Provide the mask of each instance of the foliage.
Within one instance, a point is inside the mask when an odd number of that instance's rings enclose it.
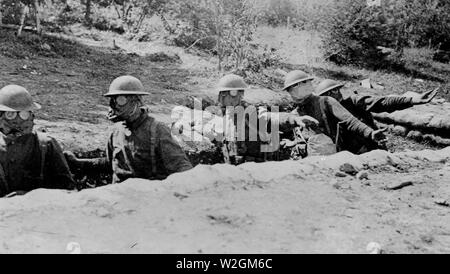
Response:
[[[401,61],[403,49],[408,47],[429,48],[446,50],[450,49],[450,3],[445,0],[382,0],[380,6],[369,6],[366,0],[338,0],[333,13],[327,21],[324,33],[324,48],[328,59],[339,64],[361,64],[378,67],[383,64],[385,55],[378,47],[392,48],[399,57],[396,61]]]
[[[118,18],[122,21],[125,28],[127,32],[133,33],[137,33],[142,27],[146,19],[156,14],[163,8],[166,3],[166,0],[116,0],[108,1],[102,0],[100,3],[101,6],[107,7],[112,6],[116,13]]]
[[[166,7],[165,11],[168,17],[173,24],[167,27],[172,39],[176,45],[190,48],[195,46],[199,48],[210,52],[217,55],[219,59],[219,69],[222,69],[224,64],[232,64],[232,67],[238,68],[243,66],[252,49],[251,43],[257,22],[258,14],[252,9],[253,5],[256,0],[194,0],[190,1],[176,0],[172,0]]]

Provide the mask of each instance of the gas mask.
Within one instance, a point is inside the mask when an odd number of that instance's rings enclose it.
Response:
[[[14,139],[20,137],[24,135],[30,134],[33,132],[34,122],[34,114],[30,111],[22,111],[18,112],[5,112],[1,113],[0,118],[0,131],[8,137]]]
[[[126,96],[120,95],[118,96],[111,97],[110,102],[110,110],[108,114],[108,119],[114,123],[123,121],[127,122],[131,122],[137,119],[141,113],[141,109],[144,105],[143,104],[140,96],[132,95],[134,96]]]
[[[238,106],[242,103],[242,99],[244,96],[244,90],[233,90],[231,91],[224,91],[220,92],[218,100],[222,107],[230,107],[230,106],[234,107]]]
[[[287,90],[290,95],[291,95],[293,99],[300,103],[304,101],[307,98],[312,95],[312,89],[313,91],[312,82],[309,81],[305,82],[299,83],[291,87]]]

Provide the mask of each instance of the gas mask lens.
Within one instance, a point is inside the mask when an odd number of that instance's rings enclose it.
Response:
[[[238,91],[237,90],[233,90],[229,92],[230,94],[230,96],[235,97],[238,95]]]
[[[29,111],[21,111],[19,112],[5,112],[5,118],[8,120],[13,120],[17,118],[17,116],[21,117],[19,118],[25,121],[30,119],[31,115],[31,112]]]
[[[229,91],[225,91],[221,92],[221,96],[224,97],[228,96],[235,97],[239,95],[239,94],[243,94],[243,91],[237,90],[233,90]]]
[[[113,101],[115,105],[119,106],[123,106],[127,104],[128,102],[128,100],[126,96],[118,96],[114,98],[113,97]]]

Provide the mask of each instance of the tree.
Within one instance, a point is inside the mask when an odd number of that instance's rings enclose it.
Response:
[[[3,20],[3,10],[2,12],[3,8],[3,0],[0,0],[0,27],[2,26]]]
[[[36,28],[37,33],[40,34],[42,33],[41,25],[40,4],[44,3],[44,0],[19,0],[19,4],[21,7],[20,23],[19,28],[17,35],[20,36],[23,29],[25,25],[25,20],[27,16],[28,14],[29,16],[30,7],[32,7],[34,11],[35,20]]]
[[[126,27],[128,31],[134,33],[138,32],[141,28],[145,19],[154,15],[162,10],[164,5],[166,4],[166,0],[112,0],[108,2],[114,7],[114,8],[118,17],[123,23]]]
[[[91,19],[91,15],[92,1],[90,0],[86,0],[85,3],[86,7],[85,16],[85,20],[86,24],[91,25],[92,21]]]
[[[178,0],[171,0],[165,8],[165,13],[176,26],[169,26],[174,32],[174,40],[177,45],[189,48],[196,46],[201,49],[205,50],[217,55],[219,60],[219,70],[223,69],[224,65],[229,64],[234,68],[238,68],[243,65],[251,48],[250,42],[251,42],[259,14],[254,11],[254,3],[258,0],[192,0],[188,1]]]
[[[376,66],[384,65],[384,56],[378,47],[393,48],[399,57],[403,54],[403,49],[410,47],[425,47],[446,50],[450,47],[450,3],[446,0],[383,0],[381,6],[368,6],[366,0],[339,0],[336,5],[335,10],[329,18],[324,37],[324,46],[327,56],[332,61],[342,64],[348,63],[369,64]]]

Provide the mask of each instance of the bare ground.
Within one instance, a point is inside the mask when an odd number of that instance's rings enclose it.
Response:
[[[187,175],[174,175],[168,184],[135,180],[121,185],[83,191],[79,194],[40,190],[23,197],[0,201],[0,253],[49,252],[67,253],[66,246],[69,242],[79,242],[85,253],[162,253],[257,253],[366,253],[366,245],[371,242],[379,242],[386,253],[448,253],[450,245],[448,214],[449,184],[450,169],[448,162],[423,159],[413,165],[385,163],[369,169],[369,180],[362,182],[351,176],[340,178],[335,176],[336,170],[324,168],[323,164],[314,167],[292,162],[261,164],[249,164],[239,168],[223,166],[209,167],[201,165]],[[140,56],[123,50],[112,50],[109,41],[84,45],[86,41],[65,41],[51,37],[41,40],[29,35],[19,41],[11,32],[0,32],[0,86],[13,83],[23,85],[36,95],[43,108],[38,114],[37,128],[57,138],[65,148],[95,156],[101,154],[110,124],[105,118],[108,103],[102,96],[112,79],[123,74],[131,74],[141,78],[151,95],[147,99],[155,116],[168,123],[173,105],[185,104],[188,95],[201,95],[217,81],[219,75],[212,72],[208,62],[176,51],[181,57],[181,63],[172,59],[155,60],[144,45],[140,45]],[[403,93],[414,88],[421,90],[439,84],[430,80],[422,82],[403,75],[361,71],[361,76],[354,69],[326,67],[312,70],[323,78],[338,75],[350,76],[349,90],[357,86],[358,80],[367,76],[383,83],[387,88],[379,94]],[[428,144],[420,143],[391,135],[389,146],[391,151],[439,149]],[[395,191],[385,190],[387,184],[410,179],[414,185]],[[127,44],[119,40],[119,45]]]
[[[80,245],[82,253],[368,253],[366,246],[372,242],[380,244],[383,253],[450,253],[450,241],[448,216],[450,209],[448,202],[450,195],[448,149],[437,153],[427,151],[416,153],[389,155],[383,152],[374,152],[357,158],[344,153],[323,159],[317,158],[306,161],[257,164],[246,164],[240,167],[224,166],[199,166],[187,173],[172,175],[164,184],[140,180],[132,180],[122,184],[71,194],[60,191],[37,190],[23,197],[0,201],[1,253],[68,253],[67,245],[72,242]],[[334,175],[342,163],[349,163],[356,167],[365,165],[369,174],[369,180],[359,180],[351,176],[339,178]],[[393,184],[409,182],[403,189],[389,190]]]

